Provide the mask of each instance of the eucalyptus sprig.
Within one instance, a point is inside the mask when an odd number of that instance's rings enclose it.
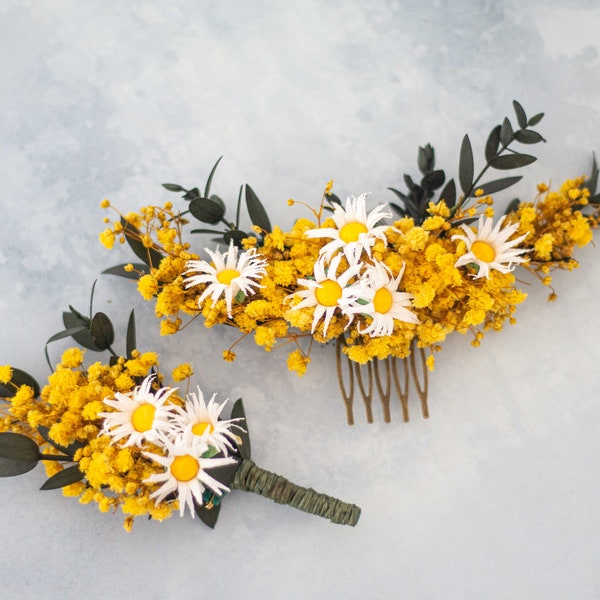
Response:
[[[539,132],[531,129],[542,120],[544,113],[539,113],[529,118],[520,103],[514,100],[513,104],[518,128],[514,128],[509,118],[505,117],[502,123],[495,126],[488,136],[484,151],[486,163],[479,173],[475,177],[475,166],[471,142],[467,134],[463,138],[459,156],[458,181],[462,194],[457,197],[457,189],[454,179],[450,179],[439,194],[438,201],[444,200],[452,215],[466,206],[480,189],[485,196],[505,190],[520,181],[523,176],[512,176],[480,183],[484,175],[490,168],[498,170],[510,170],[526,166],[538,160],[534,156],[516,151],[511,147],[514,142],[531,145],[546,141]],[[418,157],[418,166],[422,176],[420,183],[416,184],[409,175],[404,174],[404,180],[409,192],[404,193],[394,188],[388,188],[401,200],[403,207],[391,202],[392,208],[402,217],[412,217],[416,225],[421,225],[429,215],[428,210],[429,202],[433,200],[435,193],[445,183],[445,171],[435,169],[435,153],[431,144],[419,148]]]

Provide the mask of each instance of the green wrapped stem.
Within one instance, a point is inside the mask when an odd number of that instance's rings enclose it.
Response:
[[[327,518],[334,523],[355,526],[359,520],[361,509],[356,505],[343,502],[337,499],[309,488],[302,487],[292,483],[285,478],[257,466],[252,460],[243,459],[241,466],[237,469],[231,488],[256,493],[273,500],[278,503],[288,505],[308,513]]]

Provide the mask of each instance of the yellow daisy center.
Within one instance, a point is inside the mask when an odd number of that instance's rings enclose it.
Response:
[[[240,276],[240,272],[234,269],[225,269],[216,274],[217,282],[227,285],[231,284],[232,280]]]
[[[471,251],[477,259],[482,261],[488,263],[492,262],[495,258],[496,254],[494,249],[488,242],[477,240],[473,242],[471,247]]]
[[[179,481],[184,482],[190,481],[196,477],[200,469],[199,461],[191,455],[187,454],[175,457],[170,466],[170,471],[173,477]]]
[[[373,301],[375,311],[378,313],[384,314],[388,312],[391,308],[393,304],[393,299],[392,294],[387,288],[383,287],[376,291]]]
[[[137,432],[144,432],[150,430],[153,424],[156,410],[156,407],[148,403],[143,403],[133,411],[131,422],[134,428]]]
[[[201,436],[206,433],[211,434],[214,432],[214,428],[212,424],[208,422],[198,422],[192,426],[192,432],[194,435]]]
[[[315,295],[318,303],[323,306],[330,307],[336,306],[339,299],[342,295],[342,288],[337,282],[328,279],[320,282],[320,288],[315,289]]]
[[[341,228],[339,233],[340,239],[346,243],[349,243],[358,241],[360,234],[367,233],[369,229],[363,223],[357,222],[348,223]]]

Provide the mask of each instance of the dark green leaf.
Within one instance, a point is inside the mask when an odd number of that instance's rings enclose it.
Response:
[[[184,197],[183,195],[183,199],[187,201],[191,201],[199,199],[201,196],[198,188],[194,188],[185,193]]]
[[[519,130],[514,133],[514,136],[517,141],[524,144],[534,144],[547,141],[536,131],[523,129],[524,130]]]
[[[538,113],[529,119],[528,124],[528,126],[532,127],[538,124],[542,119],[544,117],[544,113]]]
[[[592,155],[593,159],[591,173],[589,177],[583,186],[585,188],[589,190],[592,197],[593,197],[596,191],[597,184],[598,180],[599,172],[598,166],[594,154]],[[590,197],[587,201],[591,201]]]
[[[0,477],[9,477],[23,474],[35,468],[38,463],[37,461],[33,462],[14,460],[0,457]]]
[[[500,133],[500,141],[502,145],[506,147],[512,142],[513,138],[513,129],[510,122],[508,118],[505,118],[501,126]]]
[[[62,446],[56,443],[50,436],[49,432],[49,428],[42,426],[38,426],[37,430],[43,439],[48,443],[65,455],[72,456],[72,454],[67,447]]]
[[[468,135],[465,135],[462,142],[461,146],[459,162],[459,181],[461,189],[465,195],[469,193],[473,184],[474,168],[473,154],[471,144]]]
[[[434,169],[435,161],[435,156],[433,147],[428,143],[425,147],[419,147],[418,154],[418,165],[420,172],[424,175],[430,172]]]
[[[52,476],[41,486],[40,490],[49,490],[58,489],[82,480],[85,475],[80,471],[78,463],[64,469],[56,473]]]
[[[520,204],[520,200],[518,198],[514,198],[514,199],[510,201],[505,210],[504,214],[506,215],[517,210]]]
[[[223,157],[221,156],[216,162],[211,171],[208,178],[205,189],[204,197],[210,197],[210,190],[213,178],[216,170],[219,164]]]
[[[139,230],[132,224],[122,217],[121,222],[125,236],[126,241],[136,256],[142,260],[146,264],[152,267],[158,267],[158,266],[164,256],[155,249],[145,247],[141,241],[141,236]]]
[[[12,376],[9,384],[0,384],[0,398],[10,398],[14,396],[21,385],[27,385],[33,389],[34,397],[39,397],[40,393],[40,386],[33,376],[18,368],[12,368]]]
[[[417,188],[418,187],[414,182],[412,178],[407,174],[404,174],[403,178],[406,185],[409,190],[409,191],[414,192]]]
[[[250,236],[246,233],[240,230],[228,230],[223,236],[223,240],[225,244],[229,245],[232,240],[237,247],[241,247],[242,243],[242,240]]]
[[[402,218],[406,217],[407,215],[406,211],[398,205],[390,202],[389,204],[392,209]]]
[[[458,220],[453,223],[453,226],[468,225],[478,220],[478,217],[469,217],[462,219]]]
[[[108,316],[105,313],[99,312],[94,315],[90,325],[90,332],[95,345],[102,350],[105,350],[114,343],[114,328]]]
[[[440,200],[444,200],[448,208],[452,208],[456,202],[456,187],[454,179],[448,181],[440,194]]]
[[[102,270],[102,274],[107,274],[119,276],[128,279],[134,280],[138,280],[140,276],[140,272],[144,273],[148,273],[148,269],[147,265],[138,263],[133,264],[133,271],[126,271],[125,268],[126,265],[132,263],[124,263],[110,268],[103,271]]]
[[[226,212],[222,202],[208,198],[199,198],[190,202],[189,209],[192,215],[197,219],[205,223],[212,224],[216,224],[220,222]]]
[[[593,204],[595,205],[600,204],[600,194],[598,194],[588,198],[588,200],[589,204]]]
[[[526,114],[523,108],[519,102],[513,99],[513,106],[516,116],[519,127],[523,129],[527,127],[527,119]]]
[[[326,194],[325,199],[331,204],[333,204],[341,206],[342,202],[340,198],[335,194],[331,193],[327,195]]]
[[[205,229],[201,228],[199,229],[195,229],[191,230],[191,233],[200,234],[219,234],[222,232],[221,231],[210,229]]]
[[[443,185],[445,181],[445,174],[443,170],[436,170],[430,172],[424,176],[421,182],[422,187],[428,190],[433,190],[437,189]]]
[[[394,189],[395,188],[388,187],[387,189],[393,192],[403,203],[407,203],[409,200],[407,196],[403,193],[398,190]]]
[[[511,176],[513,177],[508,177],[491,181],[481,185],[476,186],[478,189],[482,189],[484,195],[488,195],[493,194],[508,188],[516,183],[523,178],[521,176]]]
[[[84,325],[80,325],[73,328],[66,329],[52,336],[47,340],[46,345],[55,341],[69,337],[71,337],[76,334],[80,332],[88,329],[88,326]]]
[[[24,435],[12,432],[2,432],[0,435],[0,458],[10,459],[10,460],[26,462],[37,462],[40,458],[40,454],[38,446],[36,442],[30,438]]]
[[[490,162],[496,155],[498,151],[500,143],[500,135],[501,125],[497,125],[490,133],[487,140],[485,147],[485,157],[487,162]]]
[[[70,306],[72,312],[63,311],[63,319],[66,329],[73,329],[83,325],[86,327],[78,333],[72,335],[73,339],[80,345],[85,348],[95,351],[101,351],[102,349],[96,346],[93,340],[89,329],[90,321],[78,313]]]
[[[501,170],[508,170],[525,166],[537,161],[536,157],[524,154],[509,154],[494,158],[490,163],[493,168]]]
[[[266,211],[264,207],[250,185],[246,184],[245,193],[246,202],[248,213],[253,224],[257,226],[266,233],[272,232],[271,224]]]
[[[231,414],[231,419],[243,419],[235,423],[244,430],[236,429],[236,434],[241,438],[242,442],[238,448],[239,453],[242,458],[251,459],[251,448],[249,432],[242,399],[240,397],[234,404]]]
[[[163,183],[162,186],[169,191],[174,192],[184,192],[187,190],[181,186],[177,184],[167,183]]]
[[[195,511],[197,515],[202,521],[202,522],[208,526],[212,529],[214,529],[220,513],[221,504],[215,504],[209,509],[204,506],[205,505],[200,505],[194,501]]]
[[[136,347],[137,342],[136,339],[136,331],[135,316],[133,308],[129,317],[126,335],[126,355],[128,359],[132,359],[132,354]]]
[[[229,487],[233,481],[236,473],[241,464],[241,461],[237,461],[231,464],[213,468],[209,468],[208,473],[210,475],[216,479],[220,482]]]

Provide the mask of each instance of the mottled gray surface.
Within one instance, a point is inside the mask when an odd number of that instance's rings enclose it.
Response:
[[[105,196],[125,210],[170,198],[160,182],[202,183],[216,157],[225,155],[214,189],[232,202],[241,182],[249,181],[267,205],[274,220],[287,227],[302,212],[285,204],[288,197],[315,202],[331,177],[340,196],[371,191],[378,202],[392,199],[385,187],[400,184],[403,171],[415,172],[416,148],[429,141],[436,147],[440,165],[454,175],[461,136],[469,131],[479,157],[488,130],[511,110],[511,99],[518,98],[529,112],[547,112],[541,128],[549,141],[515,192],[530,199],[537,181],[560,180],[588,171],[591,150],[600,151],[599,7],[590,1],[408,1],[193,2],[101,2],[0,0],[0,176],[1,364],[9,362],[45,378],[44,341],[60,327],[60,312],[70,303],[85,308],[91,284],[101,270],[129,258],[124,252],[107,252],[97,241],[104,214],[97,205]],[[53,492],[36,492],[44,477],[39,470],[21,478],[0,481],[2,551],[0,578],[3,597],[184,599],[210,596],[260,598],[594,598],[600,596],[599,442],[598,309],[600,258],[597,247],[581,251],[581,269],[556,277],[559,302],[545,303],[546,290],[533,286],[515,327],[488,337],[478,351],[459,335],[447,341],[431,383],[431,419],[402,424],[398,405],[393,408],[393,424],[345,426],[330,348],[319,350],[304,380],[286,372],[284,352],[266,354],[247,342],[233,366],[220,361],[220,351],[235,339],[234,332],[196,327],[173,339],[159,338],[151,306],[139,299],[127,282],[104,276],[99,280],[97,304],[123,326],[133,305],[141,325],[140,347],[159,349],[167,365],[191,359],[205,389],[246,398],[256,461],[295,480],[362,505],[363,515],[356,529],[342,528],[242,492],[228,497],[215,532],[179,517],[162,524],[139,521],[130,535],[123,533],[120,515],[109,516]]]

